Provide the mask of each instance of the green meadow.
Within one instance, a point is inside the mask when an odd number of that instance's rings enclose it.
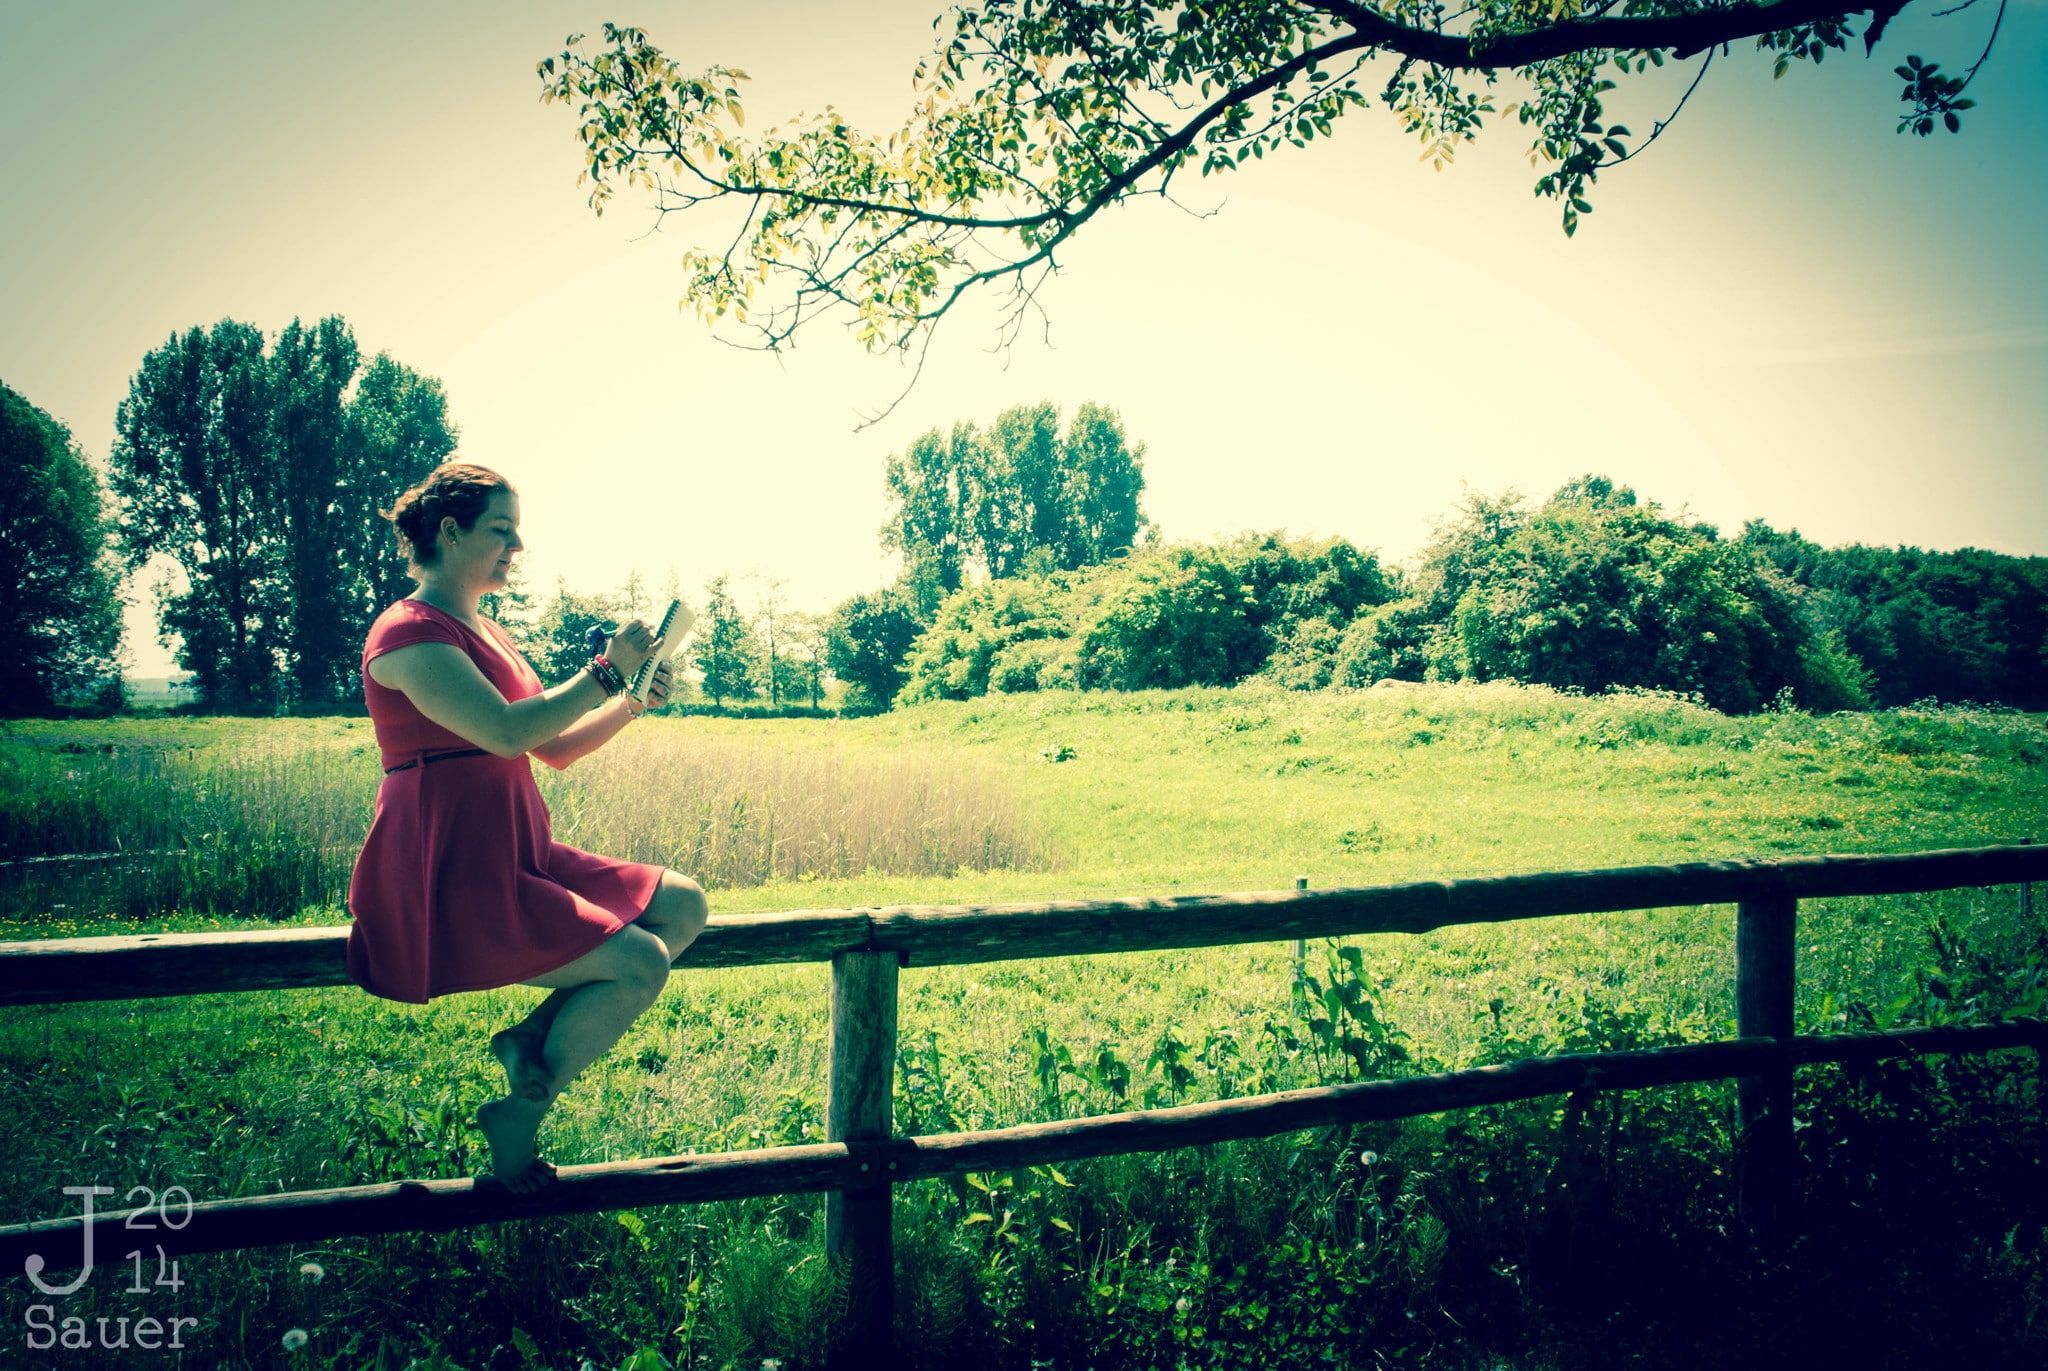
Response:
[[[1802,1229],[1793,1254],[1757,1254],[1730,1223],[1728,1084],[1486,1108],[1456,1115],[902,1187],[898,1195],[899,1322],[905,1365],[1057,1366],[1770,1364],[1758,1351],[1877,1366],[1921,1348],[1988,1366],[2037,1363],[2048,1347],[2039,1099],[2031,1054],[1801,1074]],[[1366,885],[1420,878],[1830,852],[1892,852],[2016,841],[2048,817],[2048,721],[2036,714],[1950,708],[1729,717],[1665,695],[1582,697],[1504,684],[1299,693],[1253,688],[992,697],[845,720],[650,719],[564,774],[538,768],[562,840],[698,875],[719,913]],[[903,971],[900,980],[898,1131],[971,1128],[1568,1051],[1704,1040],[1733,1034],[1732,909],[1712,907],[1534,921],[1310,946],[1310,1003],[1295,995],[1291,943]],[[798,1367],[817,1364],[838,1288],[822,1259],[820,1197],[800,1196],[186,1258],[175,1290],[103,1271],[57,1315],[193,1317],[191,1366]],[[484,1040],[542,993],[518,987],[403,1007],[348,988],[0,1010],[8,1221],[72,1212],[63,1185],[183,1187],[198,1199],[479,1172],[485,1162],[470,1116],[499,1086]],[[0,869],[9,938],[345,922],[339,897],[379,779],[367,720],[17,722],[0,733],[0,858],[120,851],[147,857]],[[686,958],[658,1005],[563,1097],[541,1138],[562,1164],[823,1139],[826,967],[692,971]],[[1797,1019],[1805,1032],[2042,1013],[2048,945],[2012,887],[1801,905]],[[140,1352],[72,1351],[50,1365],[133,1365]],[[26,1286],[14,1283],[6,1347],[19,1352]]]

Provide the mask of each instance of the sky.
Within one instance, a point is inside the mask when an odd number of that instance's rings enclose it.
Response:
[[[694,599],[714,574],[812,611],[894,579],[881,542],[884,462],[922,432],[1043,400],[1110,405],[1144,449],[1145,510],[1170,540],[1266,529],[1349,540],[1405,562],[1467,492],[1542,494],[1593,471],[1732,533],[1756,517],[1820,540],[2048,554],[2048,0],[2013,2],[1959,137],[1899,137],[1896,65],[1914,51],[1959,72],[1982,50],[1995,0],[1938,21],[1920,0],[1865,60],[1859,43],[1772,81],[1768,56],[1737,49],[1721,59],[1654,149],[1601,178],[1576,237],[1561,234],[1555,202],[1535,198],[1524,128],[1496,120],[1442,173],[1382,107],[1351,112],[1331,137],[1224,177],[1178,181],[1179,207],[1151,201],[1105,212],[1078,233],[1041,300],[1046,317],[1003,351],[991,300],[946,319],[917,386],[877,423],[911,374],[828,320],[779,358],[726,346],[681,304],[681,255],[711,232],[623,190],[600,218],[584,204],[573,111],[541,104],[534,63],[608,20],[636,25],[686,67],[741,67],[751,131],[831,105],[862,129],[893,129],[909,110],[912,69],[933,43],[938,0],[646,3],[629,12],[577,3],[0,2],[0,378],[66,423],[92,459],[104,463],[131,376],[173,333],[232,317],[274,334],[293,318],[346,317],[366,355],[382,351],[444,383],[464,458],[500,469],[521,490],[528,583],[590,591],[674,577]],[[1690,68],[1614,91],[1607,113],[1641,135],[1669,114]],[[172,669],[139,583],[131,584],[126,665],[143,677]]]

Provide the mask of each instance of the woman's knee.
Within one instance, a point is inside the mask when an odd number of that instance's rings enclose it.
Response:
[[[700,885],[693,879],[671,869],[664,872],[660,894],[667,904],[665,921],[674,931],[670,951],[678,951],[689,944],[703,930],[708,918],[708,898]]]
[[[645,994],[650,1000],[659,994],[666,981],[670,968],[669,952],[664,942],[646,929],[628,925],[613,938],[620,943],[620,979]]]
[[[647,930],[628,923],[601,943],[596,949],[573,962],[550,973],[529,980],[524,984],[553,988],[573,988],[595,983],[612,982],[631,987],[653,998],[665,983],[670,964],[664,943]]]

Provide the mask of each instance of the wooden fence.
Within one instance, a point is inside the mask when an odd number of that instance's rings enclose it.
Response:
[[[845,1263],[855,1289],[835,1344],[848,1359],[871,1360],[888,1344],[893,1303],[892,1185],[909,1180],[1265,1136],[1368,1120],[1388,1120],[1561,1093],[1736,1078],[1736,1173],[1742,1213],[1767,1232],[1780,1217],[1792,1162],[1791,1076],[1797,1064],[2017,1048],[2040,1052],[2048,1086],[2048,1020],[1865,1034],[1794,1036],[1795,922],[1800,899],[1898,894],[2019,883],[2048,879],[2048,848],[2020,845],[1875,856],[1829,856],[1530,874],[1343,889],[1110,901],[808,911],[715,918],[678,969],[829,960],[832,965],[826,1144],[560,1167],[559,1183],[526,1197],[468,1179],[400,1182],[195,1203],[182,1226],[154,1230],[167,1256],[384,1233],[443,1231],[512,1218],[825,1191],[827,1258]],[[898,968],[1389,933],[1542,917],[1728,903],[1735,904],[1735,1040],[1540,1058],[1463,1071],[1316,1088],[983,1131],[892,1137]],[[0,1006],[343,985],[346,926],[242,933],[154,934],[0,944]],[[0,1226],[0,1267],[36,1271],[77,1269],[89,1234],[100,1251],[114,1251],[128,1210]]]

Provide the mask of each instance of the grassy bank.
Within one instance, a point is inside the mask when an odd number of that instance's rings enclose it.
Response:
[[[1810,1246],[1801,1257],[1813,1309],[1789,1322],[1766,1270],[1727,1234],[1727,1087],[1687,1088],[1571,1105],[1549,1100],[1418,1122],[905,1188],[899,1200],[902,1314],[915,1361],[1116,1365],[1579,1364],[1583,1358],[1753,1365],[1729,1318],[1799,1339],[1937,1337],[1988,1365],[2041,1347],[2022,1313],[2043,1276],[2037,1153],[2023,1153],[2032,1064],[1804,1076]],[[1792,852],[1905,850],[2010,840],[2048,815],[2048,730],[2039,716],[1954,710],[1730,719],[1668,698],[1585,699],[1506,687],[1431,687],[1306,695],[1242,690],[1005,697],[856,720],[655,721],[546,785],[565,841],[673,863],[706,879],[716,911],[1248,889]],[[1295,1013],[1285,944],[903,972],[898,1127],[915,1133],[1308,1083],[1357,1070],[1332,1035],[1362,1034],[1375,1075],[1721,1035],[1733,1028],[1731,912],[1687,909],[1357,940],[1349,957],[1318,951],[1317,975],[1370,1017]],[[512,988],[407,1008],[342,990],[9,1011],[0,1017],[6,1214],[60,1213],[63,1184],[185,1186],[200,1198],[475,1171],[482,1163],[468,1117],[494,1087],[482,1040],[539,993]],[[104,1275],[61,1311],[202,1316],[209,1364],[269,1365],[291,1327],[310,1333],[295,1363],[357,1366],[384,1340],[397,1366],[439,1341],[460,1366],[615,1364],[643,1347],[692,1366],[806,1364],[834,1293],[818,1259],[818,1200],[797,1198],[187,1260],[184,1291],[129,1295]],[[566,1163],[821,1137],[825,969],[802,967],[677,975],[657,1008],[565,1096],[542,1141]],[[322,816],[317,847],[347,840],[376,774],[360,720],[27,725],[4,736],[10,852],[178,840],[161,816],[192,800],[168,772],[98,789],[64,773],[130,750],[209,776],[217,844]],[[1798,1019],[1804,1029],[1995,1016],[2039,993],[2040,930],[2021,926],[2011,889],[1803,905]],[[263,910],[106,908],[46,881],[14,907],[13,936],[342,919],[332,903],[284,898]],[[705,819],[739,811],[747,861],[700,866]],[[1934,1293],[1979,1311],[1965,1347]],[[1917,1279],[1921,1296],[1880,1318],[1870,1307]],[[1694,1297],[1711,1291],[1725,1314],[1687,1323]],[[840,832],[865,856],[832,865]]]

